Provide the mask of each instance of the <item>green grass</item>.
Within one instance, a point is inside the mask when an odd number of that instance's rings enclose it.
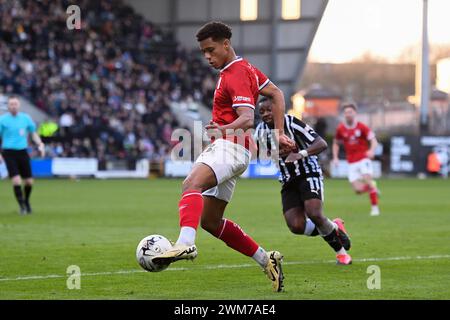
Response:
[[[100,181],[38,180],[33,192],[34,215],[19,217],[9,182],[0,181],[0,299],[450,299],[450,181],[436,180],[382,180],[378,182],[382,192],[381,205],[382,215],[370,218],[368,196],[354,196],[347,181],[341,180],[326,180],[325,213],[330,217],[343,217],[353,241],[352,254],[355,263],[350,266],[335,266],[333,252],[320,237],[310,238],[290,234],[282,217],[278,182],[270,180],[240,180],[226,216],[240,224],[244,230],[265,248],[279,250],[284,254],[286,282],[284,293],[272,293],[269,281],[252,260],[235,252],[205,232],[199,231],[197,242],[200,256],[193,262],[179,261],[171,267],[184,270],[169,270],[159,273],[141,272],[135,260],[135,248],[140,239],[149,234],[158,233],[176,240],[178,233],[178,204],[181,180]],[[68,290],[66,284],[67,278],[66,269],[69,265],[78,265],[83,273],[80,290]],[[366,284],[369,265],[378,265],[381,270],[381,290],[368,290]],[[233,268],[208,268],[216,265],[239,265]],[[28,276],[45,276],[40,279],[18,279]],[[411,257],[410,259],[388,260],[396,257]],[[380,258],[376,261],[364,260],[370,258]],[[121,274],[117,271],[136,271]]]

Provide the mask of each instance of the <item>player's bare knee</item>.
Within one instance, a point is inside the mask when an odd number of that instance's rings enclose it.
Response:
[[[26,184],[24,185],[31,186],[32,186],[34,181],[32,178],[27,178],[29,179],[25,179],[24,183]]]
[[[13,185],[17,186],[22,184],[22,181],[20,176],[13,176],[11,180]]]
[[[305,229],[305,225],[304,221],[300,221],[296,220],[298,221],[288,222],[288,224],[289,230],[294,234],[304,234]]]
[[[290,231],[294,234],[302,234],[304,233],[305,225],[305,220],[306,218],[304,214],[303,209],[299,207],[295,207],[288,210],[284,212],[284,215],[286,223]]]
[[[202,190],[202,184],[200,180],[200,179],[194,177],[192,178],[188,176],[183,182],[182,185],[182,191],[184,192],[190,190],[195,190],[201,192]]]

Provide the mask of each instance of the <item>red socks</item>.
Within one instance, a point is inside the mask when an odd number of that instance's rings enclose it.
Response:
[[[374,206],[378,204],[378,194],[376,188],[372,188],[369,192],[370,201],[372,206]]]
[[[225,242],[231,248],[247,256],[252,257],[260,246],[249,236],[243,232],[239,225],[227,219],[223,219],[218,229],[213,235]],[[180,225],[182,227],[189,227],[197,229],[203,209],[203,198],[201,192],[192,190],[184,192],[179,203]]]
[[[258,250],[259,246],[251,237],[244,233],[240,226],[230,220],[223,219],[218,229],[214,234],[214,236],[223,241],[230,247],[235,250],[247,256],[252,257],[255,253]]]
[[[180,227],[191,227],[197,229],[199,222],[203,209],[203,198],[201,192],[193,190],[189,190],[184,192],[179,203],[179,207]]]
[[[374,206],[378,204],[378,196],[377,189],[368,185],[366,185],[363,190],[364,192],[368,192],[371,204],[372,205]]]

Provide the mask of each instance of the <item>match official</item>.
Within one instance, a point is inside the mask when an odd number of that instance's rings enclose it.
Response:
[[[2,150],[0,158],[0,162],[5,161],[8,172],[12,182],[15,196],[20,207],[20,215],[32,213],[30,202],[30,197],[33,183],[30,159],[27,151],[28,143],[28,135],[30,134],[34,143],[38,146],[38,150],[41,156],[45,157],[45,147],[36,131],[36,125],[28,114],[19,111],[20,107],[20,102],[17,96],[10,96],[8,99],[8,112],[0,117],[0,138],[2,141]],[[22,189],[22,178],[24,183],[23,192]]]

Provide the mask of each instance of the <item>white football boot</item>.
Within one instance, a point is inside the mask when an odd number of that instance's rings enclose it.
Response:
[[[372,206],[370,214],[372,216],[378,216],[380,215],[380,211],[378,206]]]
[[[282,267],[281,265],[283,257],[281,253],[277,251],[271,251],[267,252],[268,262],[264,268],[264,271],[269,279],[272,283],[273,290],[276,292],[279,292],[283,290],[284,284],[283,286],[284,276],[282,271]]]
[[[176,261],[181,260],[192,260],[196,258],[198,253],[195,245],[189,245],[191,246],[180,244],[175,244],[171,249],[153,258],[152,261],[157,264],[169,264]]]

